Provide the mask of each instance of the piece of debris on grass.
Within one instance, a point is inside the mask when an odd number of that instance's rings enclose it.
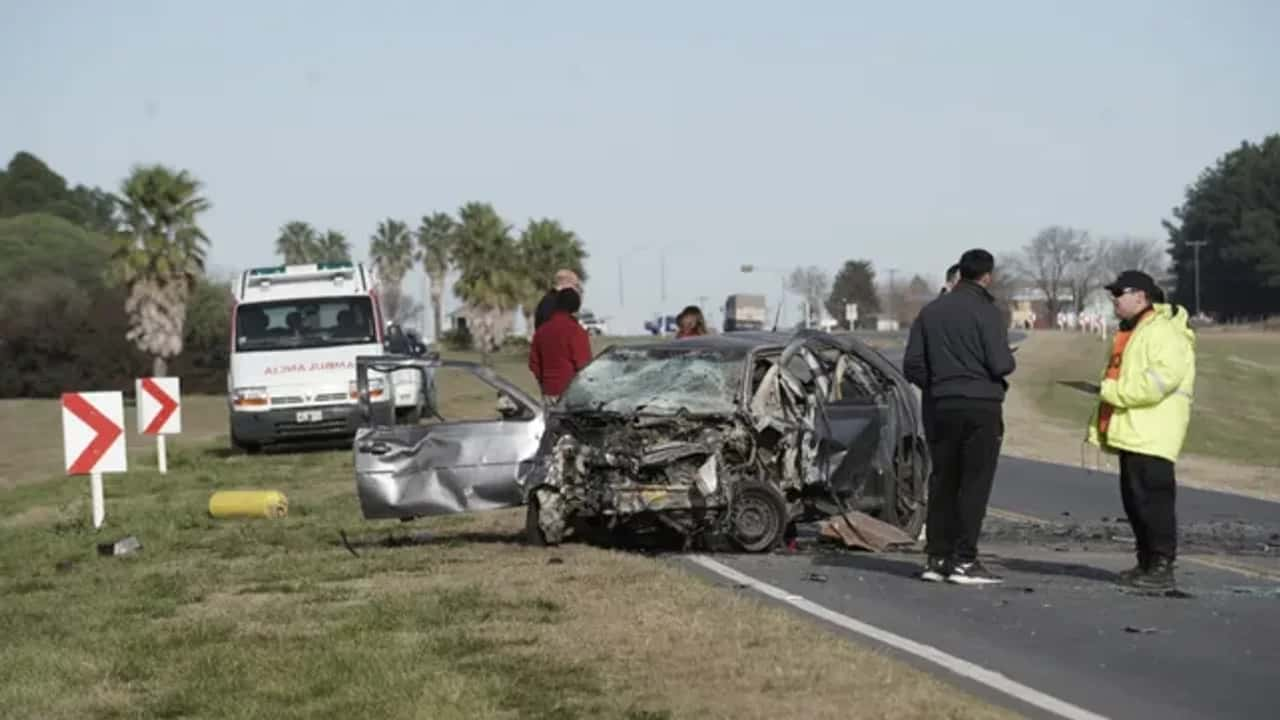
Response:
[[[823,583],[827,582],[827,576],[819,573],[810,573],[806,579],[809,581],[814,582]]]
[[[850,548],[881,552],[893,546],[914,544],[915,539],[895,526],[877,519],[859,511],[851,511],[842,515],[833,516],[821,524],[820,537],[830,540],[840,542]]]
[[[548,565],[560,565],[564,564],[564,560],[559,557],[550,557],[547,562]]]
[[[351,544],[345,531],[341,529],[339,531],[342,542],[345,548],[355,557],[359,558],[360,556]]]
[[[113,542],[98,544],[97,548],[99,555],[106,556],[121,556],[130,554],[139,550],[143,547],[140,542],[135,536],[129,536]]]

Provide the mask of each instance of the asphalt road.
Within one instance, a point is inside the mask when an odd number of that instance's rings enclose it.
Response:
[[[987,523],[995,531],[982,547],[984,562],[1007,579],[1004,586],[978,589],[925,583],[915,578],[922,558],[917,554],[869,554],[813,546],[797,553],[761,556],[717,555],[715,559],[737,570],[853,618],[970,661],[1096,714],[1120,718],[1255,718],[1276,717],[1276,683],[1280,676],[1280,581],[1213,566],[1214,555],[1202,556],[1207,564],[1184,558],[1179,567],[1179,586],[1190,598],[1137,596],[1116,588],[1113,573],[1133,564],[1128,543],[1061,534],[1069,525],[1045,525],[994,518]],[[998,475],[993,506],[1025,516],[1061,522],[1063,508],[1075,515],[1114,517],[1120,510],[1113,483],[1078,469],[1005,458]],[[1184,491],[1179,508],[1184,525],[1231,520],[1262,526],[1268,533],[1280,533],[1280,505],[1206,492]],[[976,684],[952,676],[980,694],[1032,716],[1051,716]],[[1250,557],[1251,564],[1266,572],[1267,563]],[[1272,552],[1280,555],[1280,539]]]
[[[978,589],[926,583],[915,578],[923,557],[917,553],[858,553],[810,542],[798,552],[762,556],[716,555],[713,559],[735,570],[841,614],[965,660],[1089,712],[1115,718],[1276,718],[1280,675],[1280,504],[1180,487],[1178,505],[1182,547],[1178,571],[1179,589],[1189,597],[1153,597],[1130,594],[1115,586],[1114,573],[1133,565],[1132,545],[1114,474],[1002,457],[981,547],[984,562],[1007,579],[1005,585]],[[912,663],[954,681],[991,700],[1034,717],[1061,717],[909,653],[888,649]],[[758,592],[689,562],[694,571],[745,594]]]

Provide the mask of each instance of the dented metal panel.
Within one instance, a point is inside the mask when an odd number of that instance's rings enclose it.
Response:
[[[463,368],[501,393],[510,418],[492,421],[446,422],[430,425],[397,426],[369,415],[369,425],[358,430],[354,442],[357,494],[366,519],[405,518],[495,509],[520,505],[524,502],[524,480],[531,470],[545,428],[541,408],[534,400],[484,367],[468,363],[377,358],[357,360],[358,381],[363,389],[368,369],[446,367]]]

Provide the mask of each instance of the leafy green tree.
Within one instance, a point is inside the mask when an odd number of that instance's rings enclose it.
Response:
[[[527,275],[519,267],[519,255],[508,226],[489,203],[472,202],[465,205],[459,210],[453,250],[453,261],[460,275],[454,286],[454,293],[472,310],[476,327],[471,331],[485,356],[497,349],[495,325],[500,314],[513,309],[519,304]]]
[[[188,303],[183,353],[173,362],[173,371],[181,377],[184,392],[220,393],[226,389],[226,374],[230,360],[229,336],[233,297],[229,283],[214,281],[206,276],[197,280]]]
[[[111,241],[105,236],[88,230],[60,217],[39,213],[33,213],[0,220],[0,287],[19,286],[31,278],[47,273],[62,275],[85,287],[97,287],[102,285],[102,268],[106,266],[112,249]]]
[[[880,303],[875,284],[875,272],[872,262],[868,260],[848,260],[836,275],[826,302],[827,309],[833,318],[840,322],[841,327],[848,328],[845,309],[847,304],[857,304],[859,319],[880,313]]]
[[[343,234],[334,230],[327,230],[324,234],[318,237],[314,246],[314,255],[309,261],[320,263],[350,262],[351,258],[350,243]]]
[[[283,226],[276,241],[276,252],[282,257],[285,264],[291,265],[312,262],[319,239],[317,231],[309,224],[301,221],[291,221]]]
[[[423,217],[417,235],[419,253],[429,284],[429,299],[432,310],[434,334],[437,341],[443,337],[443,291],[450,265],[456,224],[449,214],[441,212]]]
[[[201,183],[185,170],[176,171],[161,165],[135,167],[121,185],[122,227],[112,259],[112,275],[127,291],[125,309],[129,325],[127,337],[139,350],[152,358],[154,375],[165,375],[168,361],[182,352],[187,303],[196,280],[202,275],[209,239],[198,224],[198,216],[212,206],[200,193]]]
[[[1214,312],[1224,319],[1260,316],[1280,312],[1280,134],[1272,134],[1258,144],[1244,142],[1201,173],[1195,183],[1186,190],[1184,202],[1172,211],[1178,223],[1164,221],[1177,284],[1173,299],[1190,308]],[[1196,290],[1196,243],[1206,243],[1199,247],[1199,303]]]
[[[582,282],[586,282],[587,277],[584,267],[584,261],[588,256],[582,242],[573,232],[562,227],[558,220],[543,219],[531,221],[521,234],[517,247],[520,288],[518,301],[522,308],[528,332],[533,333],[535,310],[540,300],[550,287],[556,270],[566,268],[575,271]]]
[[[398,321],[402,318],[401,307],[404,296],[401,289],[403,279],[416,262],[416,256],[413,236],[404,222],[389,218],[379,223],[375,233],[371,238],[370,253],[379,281],[380,298],[385,316],[389,319]]]
[[[38,158],[25,151],[15,154],[6,168],[0,172],[0,218],[32,213],[43,213],[58,216],[94,231],[109,233],[115,229],[116,203],[111,194],[99,189],[78,185],[68,191],[66,181]]]

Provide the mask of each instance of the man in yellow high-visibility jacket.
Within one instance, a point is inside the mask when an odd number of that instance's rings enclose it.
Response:
[[[1164,303],[1164,295],[1150,275],[1129,269],[1107,286],[1120,324],[1100,386],[1099,401],[1088,426],[1088,441],[1119,457],[1121,494],[1126,514],[1134,532],[1138,564],[1121,576],[1125,583],[1142,589],[1165,590],[1174,589],[1174,565],[1177,544],[1175,463],[1181,451],[1189,422],[1195,382],[1195,337],[1186,308]]]

